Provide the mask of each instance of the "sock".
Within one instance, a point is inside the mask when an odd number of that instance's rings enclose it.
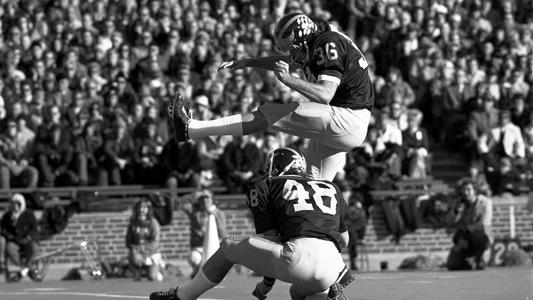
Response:
[[[196,299],[206,291],[215,287],[219,283],[214,283],[209,280],[202,269],[195,275],[195,277],[184,286],[178,288],[177,293],[178,298],[184,300],[191,300]]]
[[[190,139],[196,139],[203,138],[209,136],[220,136],[224,135],[241,136],[243,135],[243,120],[242,115],[238,114],[230,116],[212,120],[203,121],[195,120],[191,120],[188,126],[188,135]]]
[[[272,287],[273,286],[275,282],[275,278],[268,277],[264,277],[263,279],[263,283],[264,282],[266,286],[268,286]]]
[[[22,277],[24,277],[28,274],[29,270],[29,268],[25,268],[21,269],[20,273]]]

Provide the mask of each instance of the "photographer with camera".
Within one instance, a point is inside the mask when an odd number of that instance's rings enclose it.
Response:
[[[474,181],[470,179],[466,179],[459,183],[461,199],[459,204],[456,209],[456,216],[452,228],[456,229],[453,238],[454,245],[450,251],[447,262],[447,266],[448,270],[469,270],[473,269],[480,270],[484,269],[485,265],[483,258],[484,251],[488,249],[490,245],[492,233],[491,232],[493,208],[491,199],[479,193],[476,185]]]

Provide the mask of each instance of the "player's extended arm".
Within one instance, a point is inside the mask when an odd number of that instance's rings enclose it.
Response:
[[[255,288],[251,294],[260,300],[263,300],[267,298],[267,294],[269,293],[273,286],[275,282],[276,278],[267,277],[265,276],[262,281],[257,283]],[[281,242],[281,238],[279,235],[277,230],[273,229],[264,232],[260,235],[264,238],[274,242]]]
[[[291,75],[289,71],[289,65],[284,61],[279,61],[275,63],[275,71],[276,76],[282,83],[295,90],[313,102],[325,104],[328,104],[334,96],[339,84],[335,81],[321,80],[317,83],[312,83]]]
[[[238,69],[242,69],[247,67],[264,69],[274,71],[276,62],[280,61],[280,60],[288,62],[290,61],[290,57],[287,55],[279,56],[270,56],[244,59],[227,61],[224,62],[219,66],[218,71],[225,69],[235,70]]]

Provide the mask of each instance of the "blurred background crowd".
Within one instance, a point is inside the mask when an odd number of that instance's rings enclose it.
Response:
[[[365,144],[348,154],[344,173],[337,180],[352,187],[384,184],[385,178],[424,177],[431,173],[431,147],[444,147],[463,154],[475,178],[491,193],[501,193],[517,182],[525,181],[533,177],[533,21],[533,2],[525,0],[333,0],[327,1],[275,0],[204,1],[182,0],[48,0],[0,0],[0,189],[19,187],[87,185],[164,184],[172,187],[197,186],[201,180],[211,179],[227,187],[230,194],[243,192],[254,177],[261,174],[267,154],[274,148],[287,145],[302,150],[307,141],[273,131],[246,137],[214,137],[192,142],[177,144],[173,141],[166,110],[167,102],[179,92],[193,104],[195,118],[204,120],[253,110],[265,102],[305,101],[301,96],[278,82],[273,73],[251,69],[217,72],[222,61],[275,54],[272,36],[274,22],[285,13],[299,11],[325,19],[351,36],[367,59],[376,94],[374,116]]]

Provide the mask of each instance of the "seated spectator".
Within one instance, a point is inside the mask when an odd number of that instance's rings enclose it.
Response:
[[[246,193],[250,187],[251,179],[259,174],[262,168],[260,151],[255,144],[251,142],[249,136],[235,136],[233,141],[226,145],[224,152],[221,158],[220,167],[221,177],[225,182],[229,194],[235,194]]]
[[[195,144],[191,142],[184,142],[176,143],[172,137],[164,146],[159,159],[163,171],[167,186],[172,188],[185,187],[198,187],[200,182],[200,176],[199,161]]]
[[[495,195],[500,195],[503,193],[507,193],[518,194],[518,187],[521,183],[524,176],[521,173],[519,168],[515,165],[513,165],[512,160],[508,157],[504,156],[499,159],[498,169],[494,172],[492,172],[489,183],[491,184],[491,188],[494,192]]]
[[[207,221],[210,215],[214,215],[217,227],[218,235],[220,240],[227,236],[226,235],[225,214],[214,205],[211,192],[206,189],[200,189],[191,195],[181,208],[189,218],[190,226],[190,247],[191,251],[188,261],[192,268],[191,279],[199,270],[202,262],[205,248],[203,249],[205,235],[207,230]]]
[[[99,172],[100,182],[106,185],[113,185],[130,184],[133,182],[134,174],[132,158],[135,148],[134,141],[127,130],[127,126],[124,120],[118,119],[114,125],[113,131],[106,137],[100,154],[98,158],[99,166]]]
[[[466,129],[467,131],[467,142],[465,146],[468,160],[473,160],[480,159],[482,154],[479,150],[478,144],[480,137],[489,133],[491,129],[498,126],[499,122],[499,110],[494,107],[495,102],[493,98],[486,95],[481,95],[482,103],[479,108],[471,113],[467,121]]]
[[[395,177],[400,177],[401,173],[401,148],[403,143],[402,138],[402,132],[390,123],[388,115],[384,113],[380,113],[376,115],[376,120],[375,129],[377,130],[377,134],[374,146],[375,151],[374,152],[375,162],[383,163],[389,174]]]
[[[71,130],[63,125],[61,121],[61,115],[58,106],[51,106],[49,109],[50,116],[48,121],[44,123],[38,128],[35,140],[35,154],[34,161],[35,167],[39,170],[41,185],[45,187],[78,185],[79,179],[71,168],[73,156],[72,137]]]
[[[483,252],[489,248],[492,232],[492,221],[493,209],[491,199],[478,193],[477,187],[472,180],[467,179],[462,182],[460,186],[461,195],[461,201],[456,210],[456,218],[451,228],[457,228],[452,239],[454,244],[448,256],[447,265],[448,270],[467,270],[476,269],[480,270],[485,268],[485,263],[483,260]]]
[[[141,132],[141,136],[135,138],[135,151],[133,155],[133,160],[135,171],[137,181],[143,184],[156,184],[162,181],[165,178],[161,178],[160,173],[159,157],[162,152],[164,145],[163,139],[158,135],[155,121],[151,120],[146,121]]]
[[[134,280],[139,281],[141,278],[144,270],[147,277],[150,281],[154,280],[163,281],[163,275],[162,271],[165,266],[160,250],[159,239],[160,241],[160,225],[154,216],[151,201],[144,199],[137,202],[134,207],[128,226],[126,236],[126,246],[129,252],[128,255],[129,265],[133,272],[134,276]]]
[[[478,148],[482,156],[487,172],[487,178],[492,186],[494,179],[500,168],[500,162],[502,157],[508,157],[510,160],[513,166],[517,165],[521,166],[524,165],[525,149],[525,145],[520,128],[512,123],[511,120],[510,112],[506,110],[501,112],[500,117],[500,123],[498,127],[493,128],[487,133],[481,136],[478,142]]]
[[[490,186],[484,173],[480,162],[472,162],[470,165],[468,172],[468,176],[467,178],[471,180],[475,183],[478,188],[479,195],[480,194],[488,197],[492,196],[492,191]]]
[[[103,140],[98,130],[98,122],[91,121],[86,123],[83,130],[80,135],[76,136],[74,140],[74,169],[79,179],[79,185],[84,186],[95,182],[99,185],[107,185],[107,181],[99,181],[104,179],[98,177],[98,165],[97,156],[103,144]]]
[[[28,163],[32,160],[23,152],[25,147],[20,144],[20,140],[18,138],[18,131],[16,122],[13,120],[8,120],[5,135],[0,135],[0,189],[8,189],[12,186],[21,187],[33,188],[37,187],[38,179],[39,175],[37,169]]]
[[[397,97],[401,99],[401,105],[407,107],[413,104],[415,100],[415,95],[412,88],[407,82],[403,80],[401,73],[399,69],[395,67],[390,67],[387,76],[385,86],[382,87],[380,93],[377,98],[376,104],[376,108],[381,109],[390,105],[394,101],[394,97]]]
[[[389,105],[388,110],[388,121],[389,123],[397,128],[402,131],[406,129],[408,124],[407,119],[407,111],[405,107],[401,103],[401,99],[397,98],[395,98],[395,100]]]
[[[34,281],[42,281],[42,277],[38,270],[33,263],[38,253],[37,244],[35,239],[37,232],[37,222],[33,212],[26,208],[26,202],[24,198],[21,194],[14,194],[11,199],[9,209],[2,217],[0,227],[1,229],[0,253],[16,265],[21,268],[14,277],[8,278],[13,281],[18,281],[27,275]],[[4,245],[4,249],[1,248]]]
[[[411,178],[423,178],[427,176],[429,159],[429,145],[428,136],[425,129],[419,127],[423,117],[421,112],[418,110],[410,110],[408,114],[408,128],[402,132],[403,149],[404,157],[402,164],[406,175]]]

